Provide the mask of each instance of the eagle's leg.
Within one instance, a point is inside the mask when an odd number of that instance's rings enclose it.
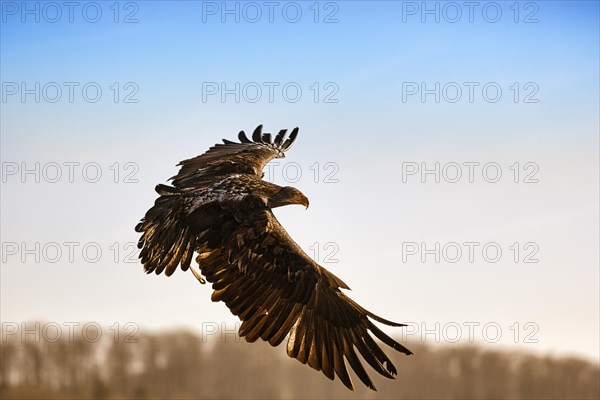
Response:
[[[205,284],[206,282],[202,277],[199,272],[196,271],[193,267],[194,266],[190,266],[189,268],[192,272],[196,278],[200,283],[201,284]]]

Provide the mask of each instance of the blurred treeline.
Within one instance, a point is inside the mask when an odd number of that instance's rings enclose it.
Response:
[[[396,380],[388,380],[369,370],[379,392],[374,392],[361,387],[361,382],[354,375],[355,392],[348,391],[338,380],[331,382],[324,375],[287,357],[284,344],[276,349],[264,343],[249,344],[229,332],[225,337],[213,336],[209,340],[188,331],[137,333],[133,338],[137,343],[125,342],[126,335],[122,334],[117,338],[112,331],[103,328],[103,338],[97,342],[86,339],[80,334],[64,335],[55,342],[45,340],[43,335],[4,335],[1,345],[0,394],[1,399],[50,398],[62,399],[87,398],[107,399],[128,398],[142,399],[151,398],[179,399],[188,398],[345,398],[432,399],[436,398],[483,399],[523,398],[530,399],[600,399],[600,371],[598,365],[574,358],[553,358],[506,351],[488,351],[474,345],[436,346],[408,343],[415,355],[407,357],[385,348],[400,372]]]

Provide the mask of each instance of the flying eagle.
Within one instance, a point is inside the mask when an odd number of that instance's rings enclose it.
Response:
[[[390,326],[406,326],[382,318],[365,309],[345,295],[340,289],[350,289],[342,280],[310,258],[288,234],[273,214],[272,208],[293,204],[310,205],[307,197],[296,188],[279,186],[263,180],[263,170],[267,163],[275,158],[283,158],[296,139],[299,130],[295,127],[286,138],[287,130],[282,130],[273,138],[258,125],[250,141],[242,130],[239,134],[240,143],[223,139],[224,144],[217,144],[201,155],[181,162],[178,174],[171,178],[172,186],[160,184],[156,187],[159,197],[135,229],[142,234],[138,244],[141,260],[147,273],[172,275],[179,264],[184,271],[190,269],[200,282],[204,283],[202,276],[190,266],[194,252],[198,253],[196,260],[203,275],[213,285],[212,302],[222,301],[242,322],[238,334],[251,343],[260,338],[277,347],[289,333],[287,354],[334,380],[335,374],[350,391],[353,387],[345,363],[345,359],[363,383],[371,389],[377,390],[357,355],[356,349],[372,368],[387,378],[393,378],[397,373],[395,366],[376,343],[370,333],[392,348],[407,355],[413,353],[375,326],[371,319]]]

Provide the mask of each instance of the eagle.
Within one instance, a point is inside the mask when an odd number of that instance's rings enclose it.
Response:
[[[180,169],[177,175],[171,178],[172,185],[158,184],[155,189],[160,196],[134,229],[141,234],[138,244],[140,251],[139,257],[146,273],[172,275],[179,265],[183,271],[191,270],[200,283],[212,282],[212,302],[222,301],[241,322],[238,334],[249,342],[261,339],[276,347],[287,337],[287,354],[334,380],[336,375],[349,390],[354,389],[347,367],[347,363],[364,384],[372,390],[377,390],[356,352],[379,374],[393,379],[398,371],[370,334],[399,352],[410,355],[411,351],[387,335],[374,324],[373,320],[389,326],[407,326],[380,317],[367,310],[348,297],[341,289],[350,289],[346,283],[310,258],[290,236],[274,215],[272,209],[293,204],[309,207],[309,200],[300,190],[289,186],[283,187],[264,180],[263,168],[274,158],[284,158],[300,131],[296,126],[287,136],[287,129],[280,130],[274,137],[259,125],[249,139],[243,131],[239,132],[239,143],[224,139],[203,154],[179,163]],[[201,274],[191,266],[194,252]]]

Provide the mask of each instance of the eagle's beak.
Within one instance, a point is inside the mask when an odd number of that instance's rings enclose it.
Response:
[[[306,207],[307,210],[309,206],[309,201],[307,197],[303,195],[300,195],[299,198],[299,204],[300,204]]]

